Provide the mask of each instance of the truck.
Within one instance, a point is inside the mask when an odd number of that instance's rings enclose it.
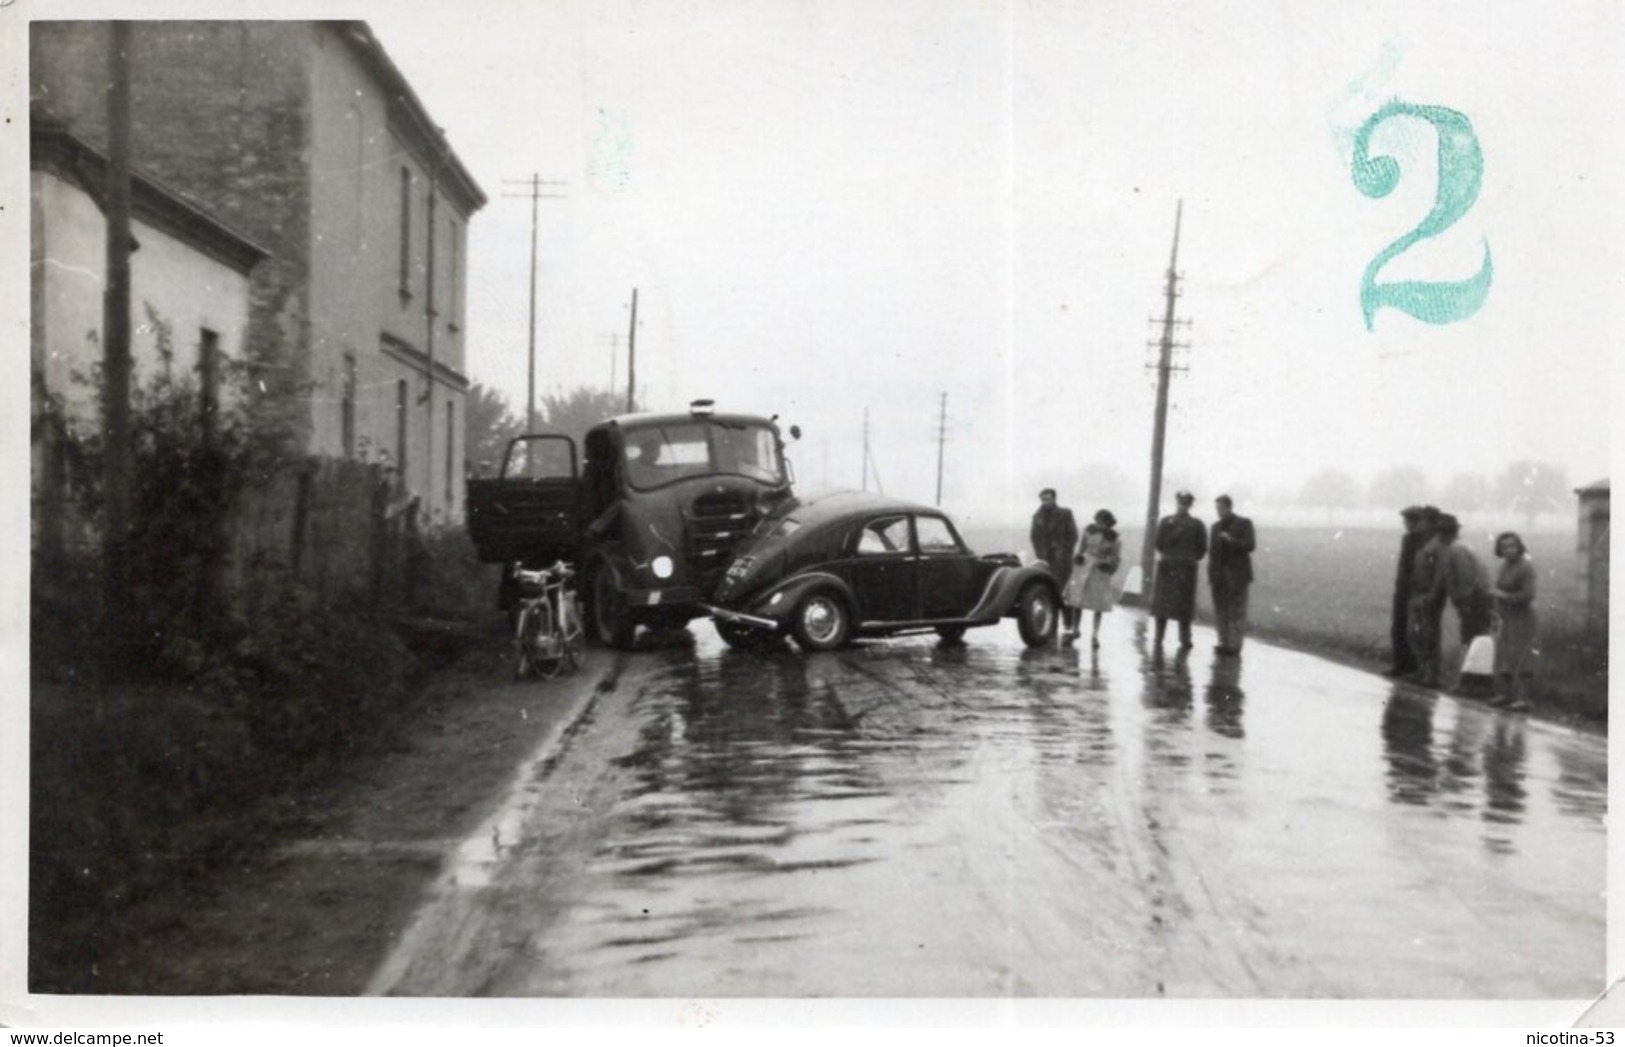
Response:
[[[571,436],[528,433],[510,440],[498,477],[467,481],[467,530],[482,561],[504,565],[499,601],[507,608],[514,598],[514,566],[533,568],[561,560],[575,565],[589,636],[603,646],[630,648],[638,625],[668,629],[709,614],[704,604],[730,561],[734,550],[775,507],[792,495],[793,474],[776,417],[716,412],[711,401],[698,399],[685,412],[625,414],[591,426],[578,449]],[[791,440],[800,438],[800,428],[791,426]]]

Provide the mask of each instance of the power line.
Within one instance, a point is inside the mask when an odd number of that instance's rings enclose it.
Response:
[[[1157,378],[1157,389],[1152,446],[1151,477],[1145,532],[1143,539],[1141,565],[1143,584],[1150,583],[1155,564],[1155,536],[1160,514],[1160,496],[1164,457],[1170,376],[1174,373],[1187,371],[1189,366],[1173,364],[1173,356],[1176,349],[1189,349],[1189,343],[1176,343],[1173,335],[1177,326],[1190,326],[1190,321],[1175,319],[1176,300],[1181,296],[1178,286],[1183,277],[1178,271],[1177,262],[1182,219],[1182,199],[1176,207],[1176,222],[1170,260],[1165,283],[1165,308],[1160,339],[1148,344],[1158,349],[1158,360],[1154,367]]]
[[[940,507],[942,500],[942,493],[944,460],[947,420],[946,412],[947,392],[942,392],[940,404],[937,435],[938,441],[938,453],[936,495],[935,504]]]
[[[530,198],[532,205],[530,289],[529,308],[528,367],[526,407],[526,433],[534,432],[536,427],[535,408],[536,362],[536,296],[537,274],[538,208],[540,199],[562,199],[567,194],[551,191],[563,188],[567,183],[560,181],[543,181],[535,173],[528,179],[521,180],[505,179],[502,184],[528,187],[524,193],[509,192],[501,194],[507,198]]]

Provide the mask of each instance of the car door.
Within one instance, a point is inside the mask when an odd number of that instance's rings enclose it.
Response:
[[[856,531],[843,571],[859,602],[857,614],[858,622],[894,622],[915,620],[918,616],[918,590],[915,575],[916,561],[913,550],[910,522],[907,514],[898,513],[870,518]]]
[[[929,620],[962,618],[976,604],[988,573],[986,565],[970,552],[946,517],[930,514],[920,514],[915,517],[915,538],[917,551],[916,576],[922,618]]]

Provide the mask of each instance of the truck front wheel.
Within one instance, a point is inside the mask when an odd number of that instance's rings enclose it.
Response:
[[[619,574],[609,561],[602,559],[592,573],[590,617],[594,638],[600,644],[615,649],[626,649],[630,647],[636,630],[624,592],[621,588]]]

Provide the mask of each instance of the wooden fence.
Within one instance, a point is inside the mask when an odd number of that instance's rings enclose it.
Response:
[[[415,604],[427,571],[418,499],[396,494],[392,472],[377,464],[309,457],[255,479],[223,521],[216,552],[200,548],[177,558],[200,576],[176,582],[196,584],[200,612],[221,598],[249,610],[294,590],[327,604],[341,599],[368,604],[386,617],[405,612]],[[35,439],[33,462],[33,541],[37,569],[73,561],[92,561],[100,555],[98,522],[86,505],[88,485],[77,474],[62,442],[45,435]]]

